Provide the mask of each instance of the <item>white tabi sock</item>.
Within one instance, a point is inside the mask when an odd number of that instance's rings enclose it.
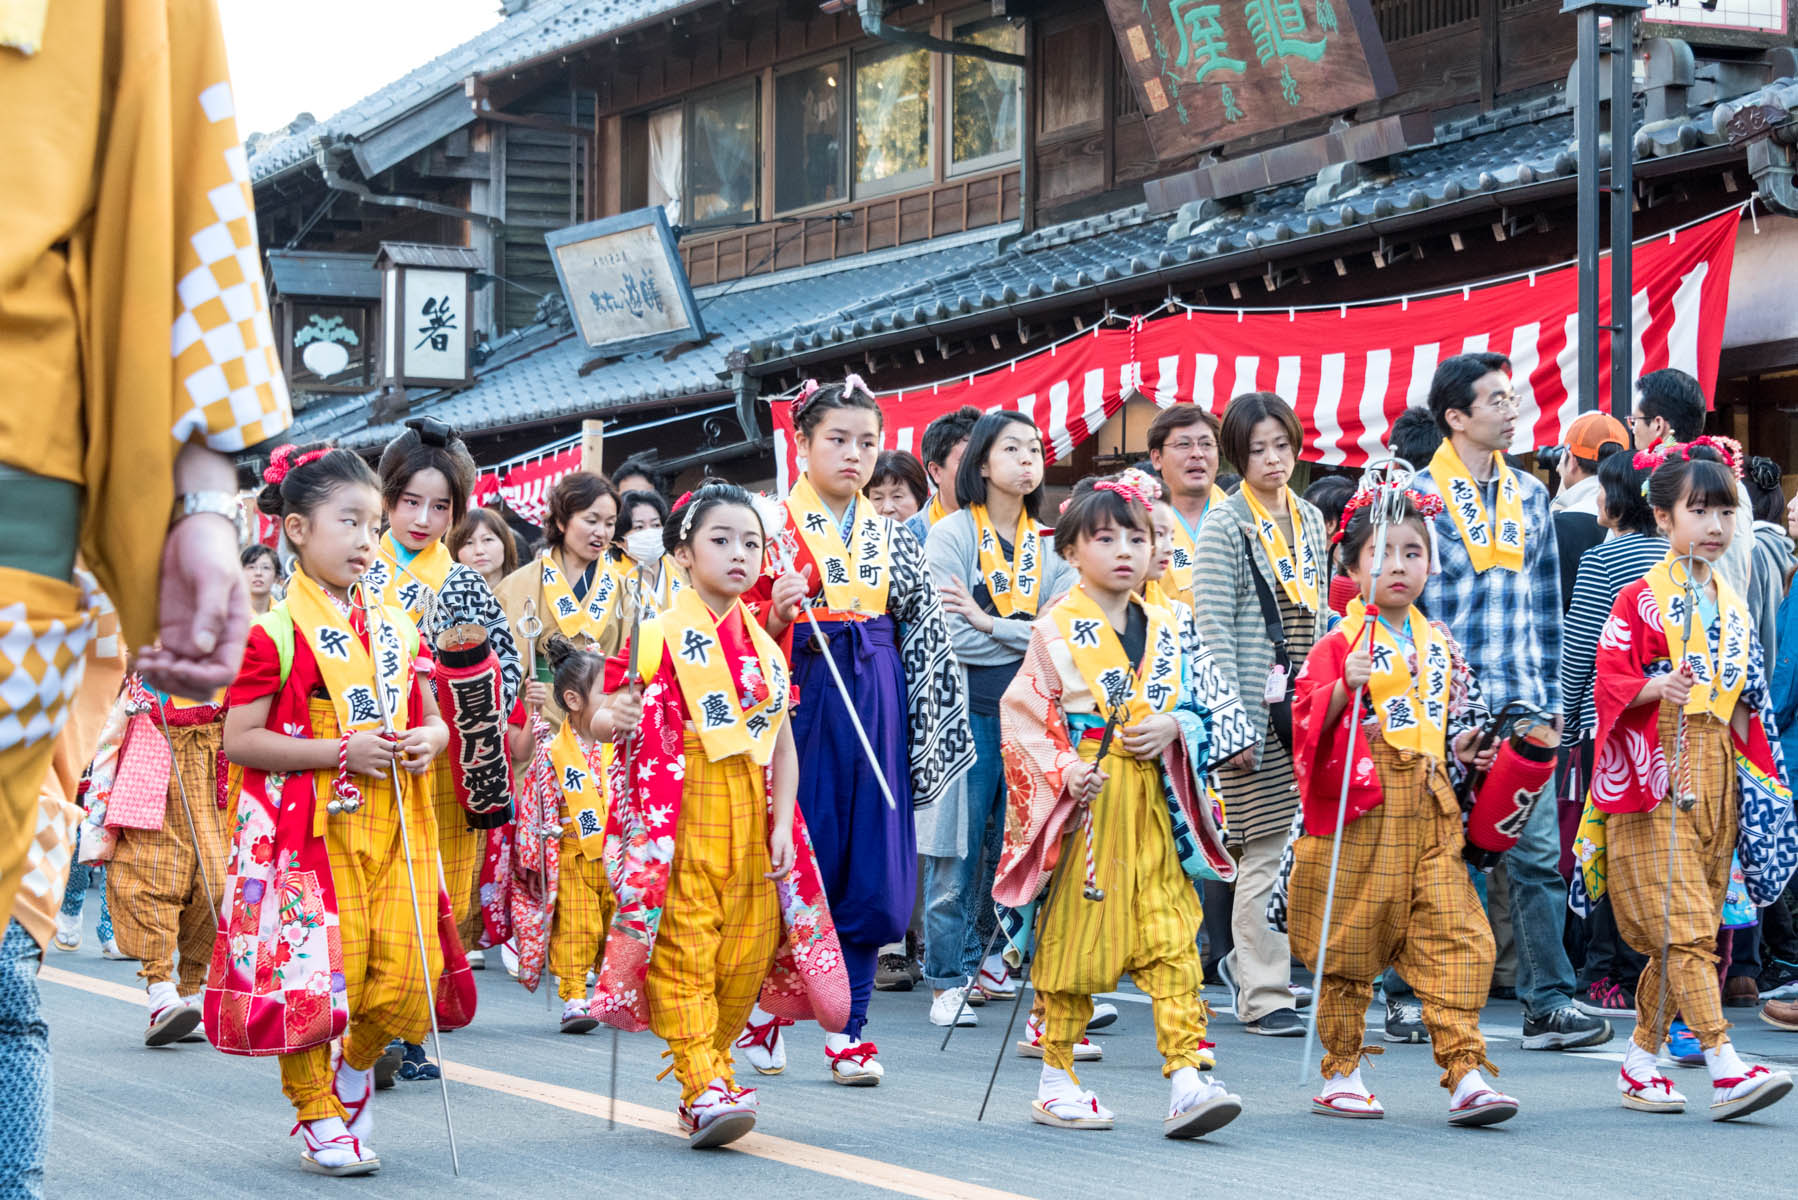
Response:
[[[1204,1089],[1204,1082],[1196,1068],[1189,1066],[1178,1068],[1170,1075],[1170,1088],[1171,1092],[1170,1111],[1178,1112],[1189,1106]]]
[[[182,1003],[176,985],[168,981],[162,981],[148,985],[147,990],[148,1005],[152,1015],[164,1008]]]
[[[1482,1091],[1491,1090],[1478,1068],[1468,1072],[1454,1088],[1451,1098],[1451,1106],[1458,1107],[1463,1104],[1472,1096]]]
[[[1079,1094],[1083,1090],[1077,1080],[1067,1071],[1045,1065],[1041,1070],[1037,1099],[1046,1102],[1057,1097],[1065,1098]]]
[[[1325,1097],[1344,1094],[1352,1094],[1364,1098],[1371,1094],[1362,1082],[1359,1066],[1346,1075],[1334,1076],[1326,1079],[1321,1094]]]
[[[1716,1048],[1703,1051],[1704,1057],[1712,1081],[1728,1078],[1739,1078],[1747,1074],[1748,1068],[1738,1056],[1731,1042],[1724,1040]]]

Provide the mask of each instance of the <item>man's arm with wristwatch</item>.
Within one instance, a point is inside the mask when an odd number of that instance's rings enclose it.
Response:
[[[172,473],[176,499],[162,553],[159,581],[159,645],[142,649],[136,667],[151,687],[196,699],[206,699],[236,678],[249,628],[250,608],[239,557],[238,527],[241,516],[234,459],[193,441],[179,451]]]

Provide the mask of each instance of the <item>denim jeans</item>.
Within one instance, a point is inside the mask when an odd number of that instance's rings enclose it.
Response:
[[[961,857],[926,857],[925,862],[925,952],[922,975],[929,986],[940,991],[965,984],[977,973],[982,948],[978,932],[981,906],[991,906],[991,885],[1002,842],[1006,790],[997,714],[969,714],[977,753],[976,761],[966,778],[966,824]]]
[[[48,1026],[40,1014],[36,975],[40,948],[17,920],[8,923],[0,949],[0,1080],[5,1082],[0,1094],[0,1200],[41,1200],[50,1124],[51,1083]]]
[[[108,904],[105,865],[84,863],[72,859],[61,910],[63,916],[78,917],[83,910],[86,892],[91,882],[98,890],[101,907],[96,937],[102,942],[112,941],[114,934]],[[72,856],[79,854],[80,834],[78,826]]]
[[[1517,843],[1504,857],[1518,965],[1516,987],[1525,1018],[1541,1018],[1572,1003],[1575,980],[1562,938],[1568,911],[1568,885],[1559,873],[1560,833],[1554,781],[1552,777]]]

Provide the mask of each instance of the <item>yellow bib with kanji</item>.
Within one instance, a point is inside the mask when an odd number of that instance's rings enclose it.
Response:
[[[977,531],[978,563],[982,577],[994,605],[1001,617],[1035,617],[1040,597],[1040,542],[1034,523],[1022,508],[1012,541],[1013,555],[1010,563],[1005,559],[997,532],[984,505],[971,505],[968,510]]]
[[[786,709],[789,684],[786,662],[778,646],[738,601],[735,605],[755,652],[753,661],[731,662],[718,628],[720,623],[693,588],[684,588],[657,622],[692,722],[710,761],[717,762],[746,752],[757,765],[768,765]]]
[[[1168,594],[1190,605],[1192,601],[1192,584],[1193,572],[1196,565],[1196,543],[1194,531],[1188,529],[1184,518],[1175,510],[1174,515],[1171,562],[1162,582]],[[1208,500],[1206,513],[1201,515],[1201,525],[1211,506]]]
[[[1690,715],[1709,713],[1721,721],[1729,722],[1746,683],[1751,627],[1746,606],[1721,575],[1713,570],[1720,624],[1719,651],[1714,664],[1710,656],[1708,637],[1696,612],[1691,613],[1693,636],[1689,643],[1685,636],[1688,600],[1681,577],[1677,583],[1671,556],[1650,569],[1645,578],[1659,606],[1670,659],[1676,665],[1683,661],[1689,665],[1695,682],[1684,711]]]
[[[422,629],[430,607],[455,562],[443,542],[438,540],[412,558],[410,565],[402,565],[398,542],[390,529],[381,539],[375,560],[363,574],[361,582],[385,603],[395,604],[406,611],[416,625]]]
[[[856,497],[854,522],[849,545],[845,545],[835,519],[818,496],[807,475],[801,474],[786,503],[792,522],[818,568],[826,605],[833,610],[872,617],[885,614],[890,582],[889,525],[863,496]]]
[[[1519,573],[1524,566],[1525,532],[1521,487],[1515,473],[1498,453],[1493,456],[1498,482],[1496,522],[1489,518],[1480,488],[1454,448],[1451,440],[1446,438],[1439,445],[1428,468],[1463,541],[1476,574],[1496,566]]]
[[[595,565],[595,576],[584,605],[577,600],[571,587],[554,561],[552,553],[546,550],[539,560],[543,590],[546,602],[560,632],[578,645],[600,642],[610,620],[614,617],[613,604],[620,590],[619,580],[608,563],[602,559]]]
[[[1374,625],[1368,651],[1373,664],[1367,691],[1387,743],[1397,749],[1425,754],[1438,760],[1446,759],[1446,735],[1452,660],[1448,639],[1412,605],[1407,612],[1407,629],[1417,656],[1418,670],[1414,676],[1406,654],[1393,632],[1373,615],[1361,599],[1353,600],[1339,630],[1352,647],[1358,644],[1370,619]]]
[[[411,662],[396,623],[407,616],[395,607],[369,606],[369,644],[366,648],[340,605],[303,571],[295,571],[285,602],[295,629],[312,650],[343,733],[380,730],[389,719],[391,732],[402,732],[408,727]],[[359,603],[367,595],[359,581],[351,587],[351,603]]]
[[[608,804],[604,786],[605,772],[593,764],[592,757],[575,732],[572,719],[567,719],[550,745],[549,758],[573,834],[578,838],[580,855],[590,861],[598,860],[603,853]]]
[[[1075,667],[1093,697],[1099,712],[1108,718],[1120,705],[1125,707],[1118,724],[1129,727],[1154,714],[1172,712],[1180,693],[1180,644],[1173,615],[1163,608],[1146,604],[1133,597],[1132,602],[1141,604],[1149,623],[1142,664],[1134,669],[1107,616],[1079,584],[1049,611],[1068,648]]]
[[[1258,539],[1273,568],[1276,579],[1289,601],[1302,605],[1307,611],[1317,612],[1319,600],[1319,567],[1316,548],[1305,541],[1298,499],[1290,488],[1283,489],[1294,536],[1295,548],[1290,548],[1278,523],[1261,505],[1246,484],[1240,493],[1246,501],[1254,521]]]

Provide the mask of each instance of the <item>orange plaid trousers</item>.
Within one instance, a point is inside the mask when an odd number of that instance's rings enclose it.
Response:
[[[729,1047],[751,1012],[778,948],[783,928],[774,884],[763,876],[770,868],[763,769],[743,755],[712,763],[696,735],[688,731],[685,740],[685,786],[666,900],[645,979],[652,1031],[668,1042],[685,1102],[693,1100],[716,1078],[735,1084]]]
[[[325,833],[340,924],[351,1023],[343,1040],[343,1058],[355,1070],[369,1069],[394,1037],[421,1043],[430,1026],[427,980],[421,971],[419,943],[402,844],[398,807],[388,777],[357,777],[364,801],[359,811],[326,817]],[[433,984],[442,971],[441,951],[433,930],[439,886],[436,827],[430,800],[422,780],[401,770],[406,818],[430,980]],[[330,1046],[322,1045],[279,1057],[283,1089],[301,1121],[347,1115],[334,1093]],[[334,741],[340,737],[334,709],[328,699],[311,701],[313,736]],[[332,773],[319,771],[316,800],[321,815],[330,792]]]
[[[1650,812],[1609,814],[1606,819],[1609,893],[1620,934],[1632,948],[1649,957],[1636,988],[1638,1014],[1635,1043],[1652,1054],[1659,1051],[1674,1015],[1680,1015],[1706,1050],[1724,1042],[1729,1025],[1723,1014],[1717,978],[1716,942],[1737,834],[1737,787],[1730,729],[1711,715],[1689,716],[1685,759],[1696,807],[1685,813],[1664,801]],[[1678,710],[1662,704],[1658,729],[1670,771],[1674,765]],[[1669,873],[1669,841],[1674,851]]]
[[[1373,980],[1386,967],[1395,966],[1417,994],[1444,1086],[1452,1089],[1470,1069],[1496,1072],[1477,1024],[1495,961],[1495,943],[1461,854],[1464,842],[1459,808],[1442,765],[1424,756],[1394,749],[1376,734],[1370,749],[1382,787],[1383,803],[1352,822],[1343,833],[1326,966],[1316,1000],[1318,1034],[1326,1051],[1321,1068],[1326,1079],[1353,1071],[1363,1053],[1379,1051],[1362,1045]],[[1289,889],[1289,930],[1294,953],[1316,970],[1333,838],[1305,835],[1296,840]]]
[[[174,762],[163,826],[160,830],[121,829],[115,853],[106,873],[109,904],[119,947],[142,964],[137,975],[149,985],[170,980],[179,953],[179,993],[191,997],[203,991],[217,929],[216,899],[222,896],[230,850],[229,817],[216,803],[217,756],[222,740],[223,720],[206,725],[169,728]]]

